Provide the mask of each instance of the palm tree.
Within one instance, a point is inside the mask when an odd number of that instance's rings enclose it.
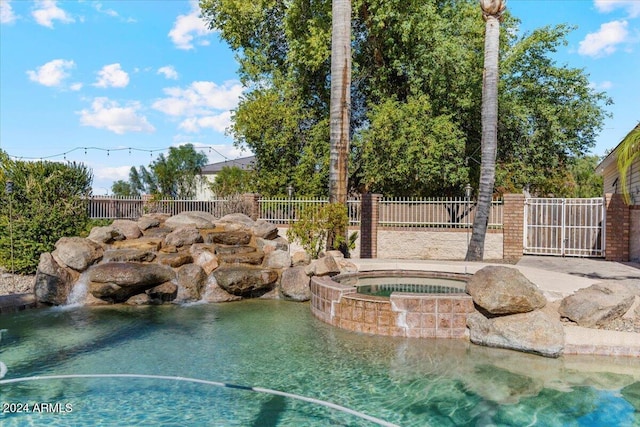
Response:
[[[484,245],[495,180],[495,169],[497,145],[498,105],[498,84],[499,76],[498,72],[500,21],[506,6],[506,0],[480,0],[480,4],[486,24],[485,31],[485,44],[481,118],[482,122],[481,153],[481,165],[478,200],[475,219],[473,225],[473,231],[465,260],[474,261],[479,261],[483,260]]]
[[[349,132],[350,128],[351,76],[351,0],[332,0],[332,35],[331,58],[331,85],[330,108],[330,155],[329,194],[331,203],[347,203],[347,165],[350,137]],[[330,237],[327,243],[328,248],[333,246],[333,238]],[[335,230],[336,233],[346,234],[346,230]]]
[[[626,203],[630,204],[630,198],[629,189],[627,185],[627,174],[633,163],[636,159],[640,158],[640,123],[638,123],[632,131],[627,134],[620,144],[620,145],[617,151],[617,161],[618,169],[620,173],[621,185]]]

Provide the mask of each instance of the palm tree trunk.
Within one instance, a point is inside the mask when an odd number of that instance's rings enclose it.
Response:
[[[484,18],[486,22],[482,103],[482,136],[481,145],[482,149],[480,179],[476,214],[473,225],[473,230],[466,256],[466,260],[473,261],[482,261],[484,253],[484,246],[495,181],[495,172],[497,145],[498,106],[498,83],[499,77],[498,70],[500,23],[500,17],[506,6],[506,2],[502,0],[480,0]]]
[[[347,203],[347,168],[350,137],[349,132],[350,128],[351,78],[351,0],[332,0],[332,37],[331,60],[331,86],[330,109],[330,160],[329,183],[329,195],[331,203]],[[333,238],[329,237],[327,247],[333,247]],[[342,233],[346,235],[347,230],[336,230],[336,233]]]

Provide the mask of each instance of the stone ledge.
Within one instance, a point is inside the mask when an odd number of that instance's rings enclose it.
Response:
[[[35,299],[35,294],[12,294],[10,295],[6,295],[0,296],[0,314],[11,313],[31,308],[36,308],[38,304]]]

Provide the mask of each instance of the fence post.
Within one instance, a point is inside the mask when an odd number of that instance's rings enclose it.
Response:
[[[504,208],[503,213],[503,259],[508,260],[516,260],[521,258],[523,254],[524,236],[524,218],[525,198],[524,194],[504,194],[503,197]]]
[[[608,261],[624,262],[629,261],[630,227],[630,209],[626,204],[621,194],[605,194],[606,211],[605,234],[604,244],[605,258]]]
[[[258,219],[260,215],[260,210],[259,203],[262,195],[255,193],[245,193],[241,195],[243,201],[249,208],[250,216],[254,221]]]
[[[365,193],[362,196],[361,202],[360,245],[360,258],[377,258],[377,234],[379,222],[379,200],[381,199],[381,195],[377,194]]]

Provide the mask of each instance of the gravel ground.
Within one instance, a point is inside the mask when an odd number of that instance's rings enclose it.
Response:
[[[13,275],[0,269],[0,295],[18,294],[27,293],[32,293],[33,291],[35,280],[35,275]]]

